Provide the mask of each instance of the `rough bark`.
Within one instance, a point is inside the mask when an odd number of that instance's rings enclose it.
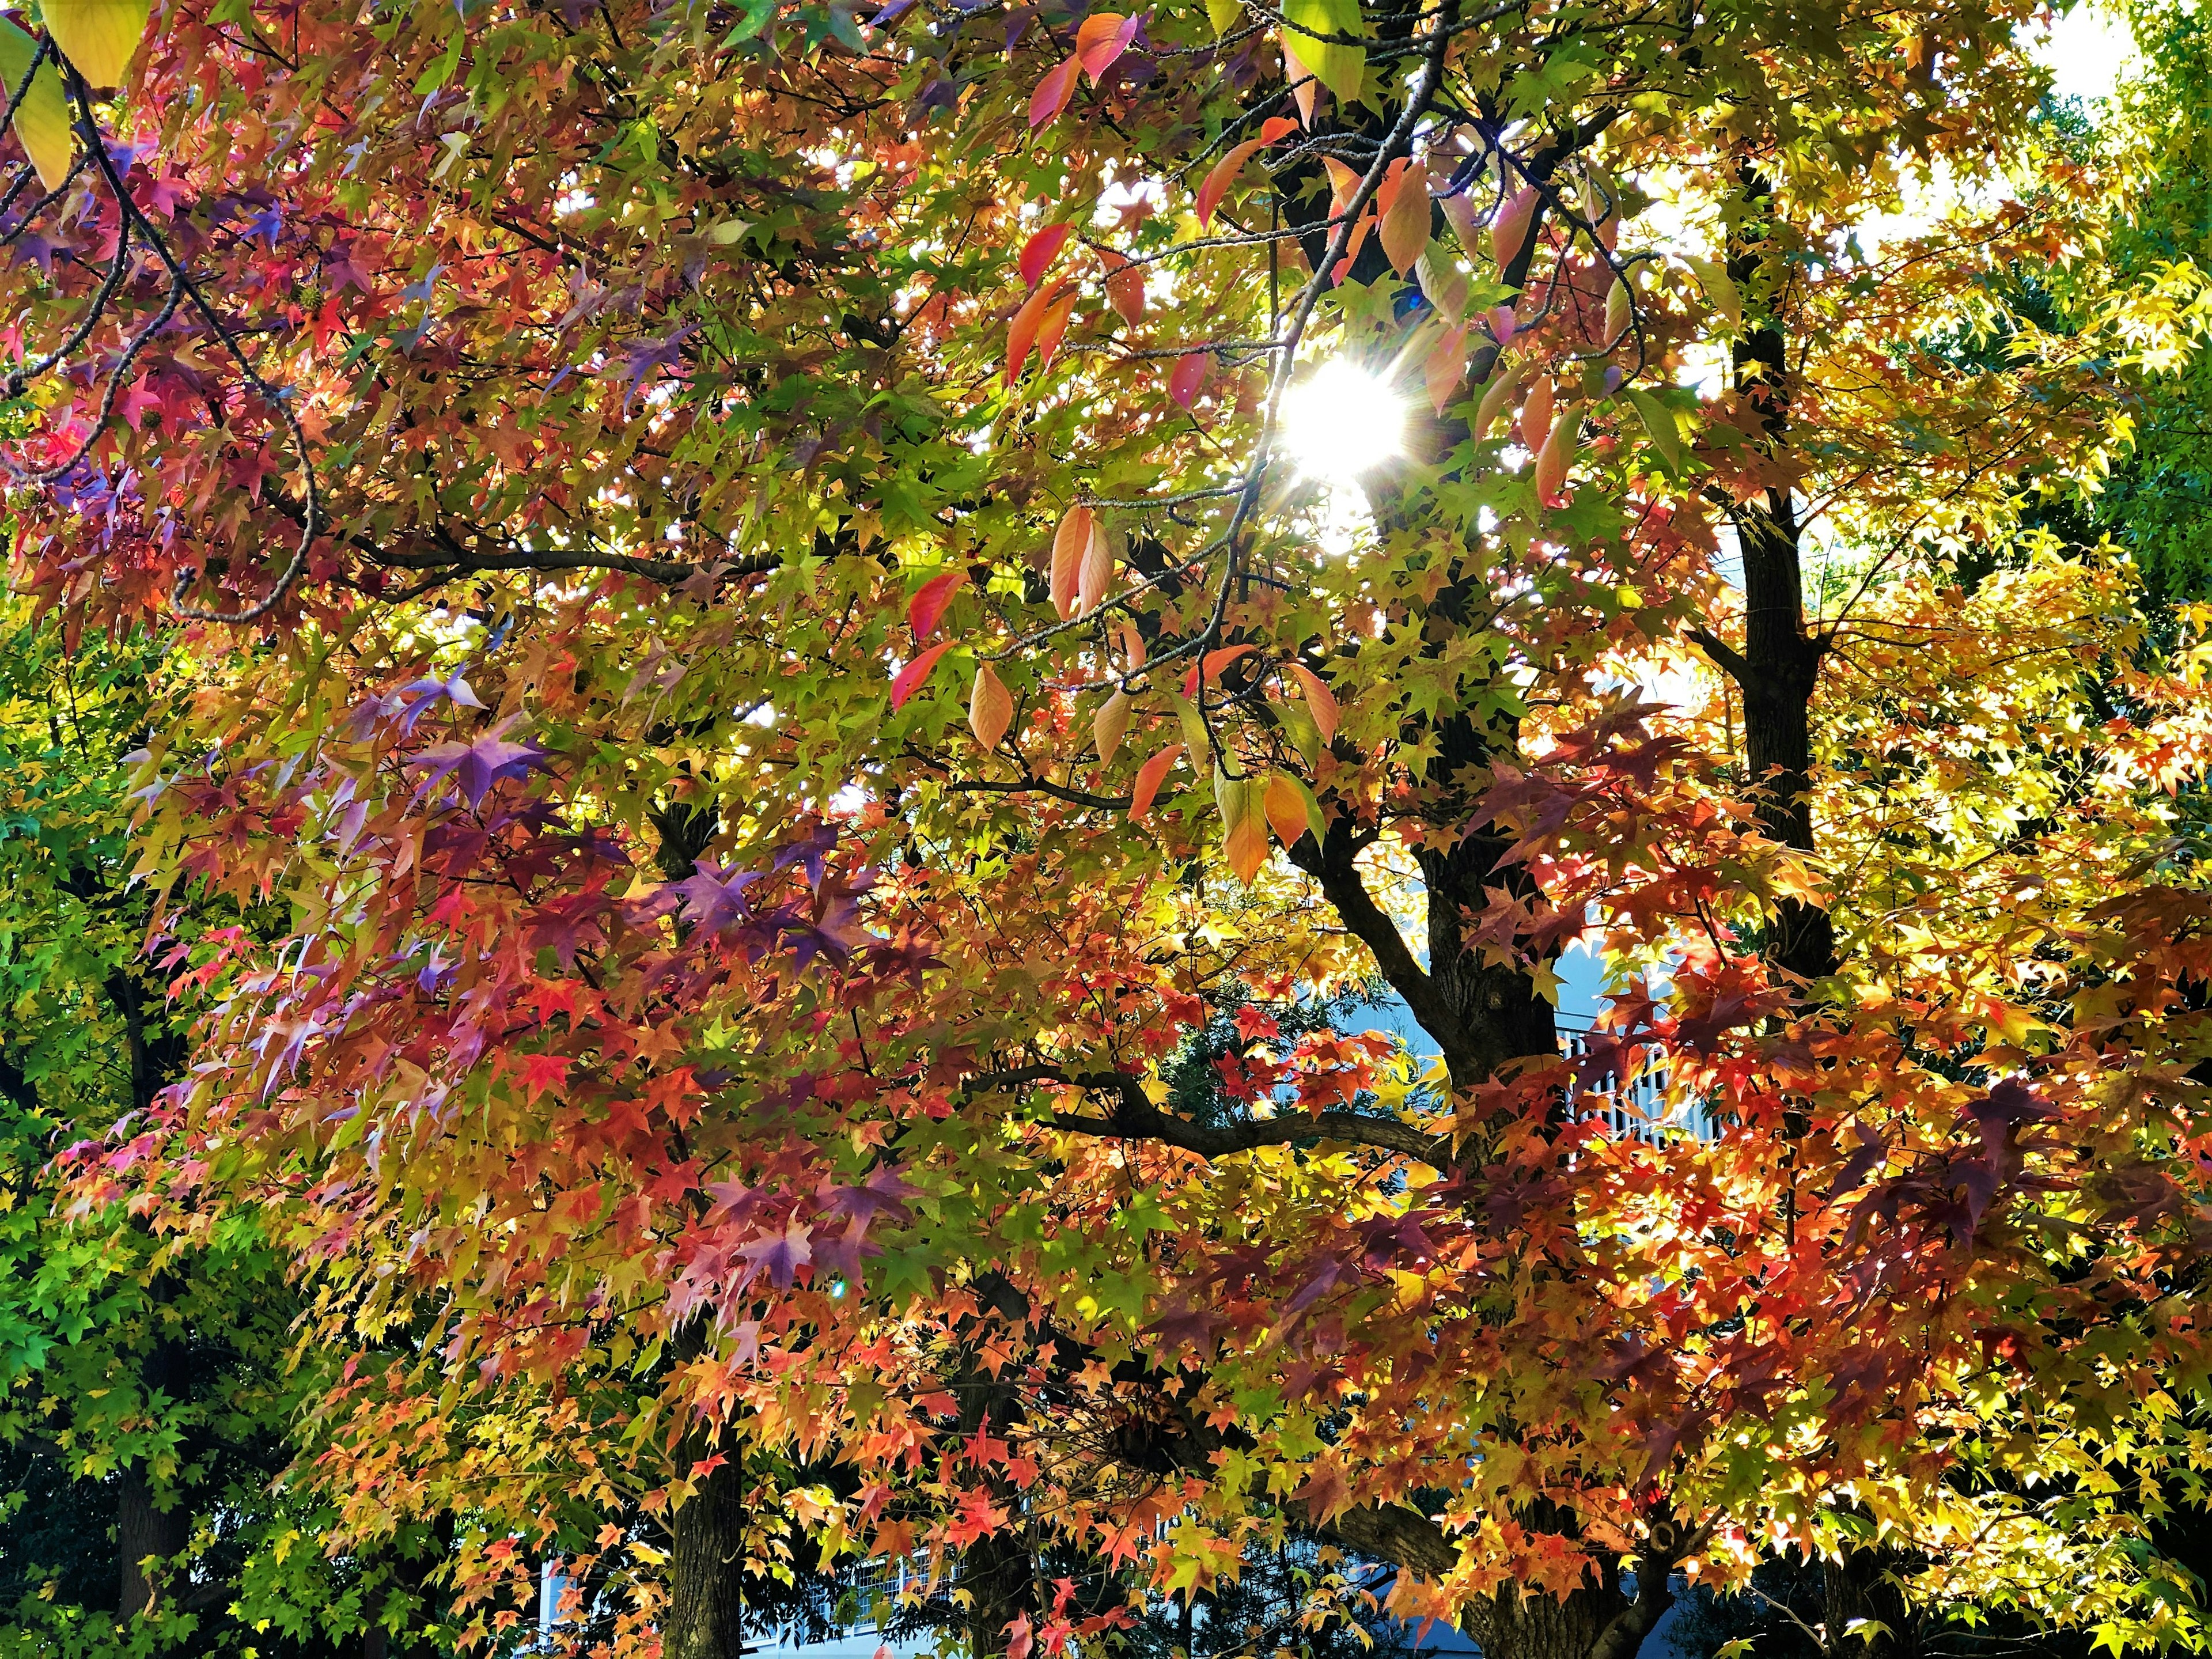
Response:
[[[742,1580],[744,1521],[741,1462],[733,1458],[708,1473],[689,1500],[673,1513],[668,1611],[662,1632],[665,1659],[741,1659],[747,1650],[743,1636],[744,1599]]]
[[[1790,489],[1789,366],[1786,342],[1778,325],[1770,321],[1741,337],[1731,349],[1735,390],[1749,412],[1753,445],[1774,481],[1765,492],[1733,509],[1744,572],[1745,635],[1740,653],[1707,632],[1698,636],[1708,656],[1736,683],[1743,699],[1747,768],[1759,823],[1768,837],[1802,853],[1816,850],[1810,799],[1812,759],[1811,705],[1828,641],[1808,630],[1803,610],[1801,535]],[[1801,981],[1819,980],[1835,970],[1835,943],[1832,920],[1825,908],[1793,898],[1781,901],[1767,957],[1774,964]],[[1742,173],[1743,227],[1729,243],[1729,271],[1740,290],[1750,292],[1769,248],[1761,228],[1771,208],[1771,190],[1762,176],[1747,167]]]
[[[189,1543],[190,1516],[179,1503],[161,1507],[165,1496],[153,1486],[139,1466],[125,1468],[118,1482],[117,1530],[120,1573],[118,1609],[124,1619],[154,1611],[161,1587],[161,1574],[147,1571],[148,1560],[165,1561],[180,1553]]]
[[[125,1620],[153,1610],[161,1589],[159,1574],[147,1571],[147,1562],[176,1558],[189,1544],[191,1516],[179,1494],[157,1487],[142,1464],[123,1468],[117,1484],[117,1535],[119,1562],[118,1611]],[[143,1113],[180,1071],[185,1055],[182,1035],[156,1027],[149,1017],[153,1004],[146,988],[133,973],[121,969],[109,976],[103,988],[124,1024],[133,1109]],[[180,1404],[191,1393],[191,1349],[185,1334],[163,1330],[152,1345],[141,1365],[141,1385],[149,1400],[157,1395]],[[169,1300],[173,1287],[157,1279],[149,1297],[156,1310]]]

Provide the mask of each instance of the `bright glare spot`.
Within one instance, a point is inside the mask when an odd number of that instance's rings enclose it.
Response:
[[[1289,454],[1304,475],[1316,479],[1349,483],[1401,454],[1403,448],[1407,410],[1394,387],[1374,374],[1346,359],[1333,359],[1285,393],[1283,411],[1284,441]]]
[[[2033,40],[2029,50],[2037,61],[2053,70],[2052,94],[2058,98],[2092,101],[2110,97],[2121,80],[2141,70],[2137,46],[2126,17],[2098,3],[2079,3],[2052,24],[2046,36]]]

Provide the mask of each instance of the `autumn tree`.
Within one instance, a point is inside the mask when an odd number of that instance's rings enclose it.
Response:
[[[1729,1583],[1784,1548],[1835,1560],[1838,1617],[1868,1603],[1867,1553],[1902,1540],[1953,1571],[1918,1588],[2172,1637],[2121,1504],[2043,1505],[2037,1480],[2189,1461],[2176,1395],[2195,1389],[2203,947],[2168,828],[2206,740],[2199,647],[2151,650],[2124,565],[2022,533],[2023,503],[2104,466],[2113,377],[2186,343],[2185,324],[2097,276],[2100,166],[2039,132],[2023,5],[1221,4],[1133,15],[953,5],[342,6],[167,8],[144,33],[58,5],[15,58],[21,392],[20,584],[79,630],[180,624],[210,682],[136,774],[157,950],[187,904],[282,907],[283,921],[191,953],[180,994],[206,1000],[193,1067],[146,1127],[77,1164],[83,1202],[133,1201],[182,1240],[249,1212],[296,1260],[323,1334],[357,1352],[312,1419],[337,1540],[368,1550],[465,1507],[446,1564],[471,1640],[512,1626],[541,1552],[569,1560],[607,1641],[737,1652],[745,1589],[838,1555],[925,1556],[979,1652],[1109,1641],[1121,1620],[1039,1571],[1070,1549],[1188,1596],[1294,1531],[1401,1565],[1392,1608],[1462,1620],[1494,1656],[1630,1654],[1685,1573]],[[1712,1141],[1613,1137],[1589,1112],[1595,1086],[1644,1068],[1721,1126]],[[1585,1057],[1562,1057],[1547,988],[1565,943],[1595,932],[1620,976]],[[1379,975],[1440,1055],[1426,1072],[1384,1038],[1290,1016]],[[2002,183],[1921,233],[1874,238],[1910,186],[1951,171]],[[1168,1076],[1218,1017],[1222,1109],[1193,1116]],[[2077,269],[2064,329],[2008,301],[1999,272]],[[1366,447],[1347,530],[1310,475]],[[1363,411],[1314,441],[1285,413],[1334,399]],[[1962,592],[1960,559],[2000,546],[2019,568]]]

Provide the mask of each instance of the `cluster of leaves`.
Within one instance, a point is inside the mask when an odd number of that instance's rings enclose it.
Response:
[[[1498,1659],[1561,1631],[1601,1659],[1650,1629],[1674,1571],[1735,1584],[1777,1552],[1853,1559],[1895,1539],[1948,1565],[1916,1592],[2103,1623],[2117,1641],[2193,1639],[2124,1508],[2080,1492],[2196,1456],[2169,1407],[2203,1387],[2205,908],[2172,826],[2212,756],[2212,676],[2194,622],[2148,628],[2125,562],[2026,533],[2031,501],[2110,469],[2112,385],[2186,350],[2196,279],[2084,261],[2116,186],[2098,155],[2037,127],[2026,2],[1936,6],[1208,4],[1130,15],[1044,7],[669,4],[179,4],[120,58],[49,27],[84,159],[62,188],[0,203],[26,416],[18,578],[76,643],[175,626],[197,683],[136,756],[134,866],[155,953],[199,1015],[191,1067],[66,1165],[85,1212],[140,1220],[158,1258],[290,1263],[311,1344],[301,1465],[325,1557],[402,1563],[434,1535],[463,1644],[507,1641],[550,1553],[576,1583],[585,1642],[720,1656],[720,1577],[765,1588],[848,1558],[922,1560],[916,1595],[980,1650],[1114,1643],[1149,1595],[1231,1596],[1244,1567],[1316,1533],[1398,1564],[1389,1609],[1466,1620]],[[1285,401],[1321,355],[1364,366],[1419,410],[1346,551],[1286,457]],[[1643,1070],[1723,1126],[1711,1142],[1609,1136],[1593,1091]],[[1562,948],[1589,933],[1619,971],[1607,1019],[1570,1060],[1545,995]],[[1914,181],[1997,155],[2008,185],[1918,234],[1864,245]],[[1378,974],[1435,1046],[1432,1067],[1355,1024]],[[2014,304],[2001,276],[2033,264],[2064,306]],[[1076,1559],[1112,1594],[1055,1593],[1042,1564]],[[1850,574],[1804,592],[1811,526]],[[1300,1618],[1341,1602],[1327,1574],[1297,1586]]]

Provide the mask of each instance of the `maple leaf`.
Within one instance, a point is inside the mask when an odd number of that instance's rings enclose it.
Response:
[[[708,933],[721,933],[753,919],[753,913],[744,895],[763,878],[763,872],[719,866],[704,860],[696,861],[693,875],[671,884],[668,890],[679,899],[685,915],[694,926]]]
[[[811,1226],[794,1218],[782,1232],[756,1238],[741,1248],[739,1255],[766,1272],[776,1289],[789,1289],[799,1269],[810,1264],[814,1259]]]
[[[447,776],[454,779],[462,797],[472,810],[480,806],[485,796],[500,781],[523,778],[534,770],[550,770],[553,765],[550,752],[532,741],[507,742],[501,734],[514,724],[510,720],[470,744],[453,739],[407,759],[403,764],[424,775],[417,789],[418,799],[426,796]]]
[[[866,1180],[859,1186],[824,1187],[822,1194],[828,1213],[849,1218],[862,1231],[878,1215],[888,1215],[901,1224],[911,1220],[911,1212],[903,1200],[922,1195],[922,1189],[908,1184],[894,1167],[885,1164],[871,1170]]]

